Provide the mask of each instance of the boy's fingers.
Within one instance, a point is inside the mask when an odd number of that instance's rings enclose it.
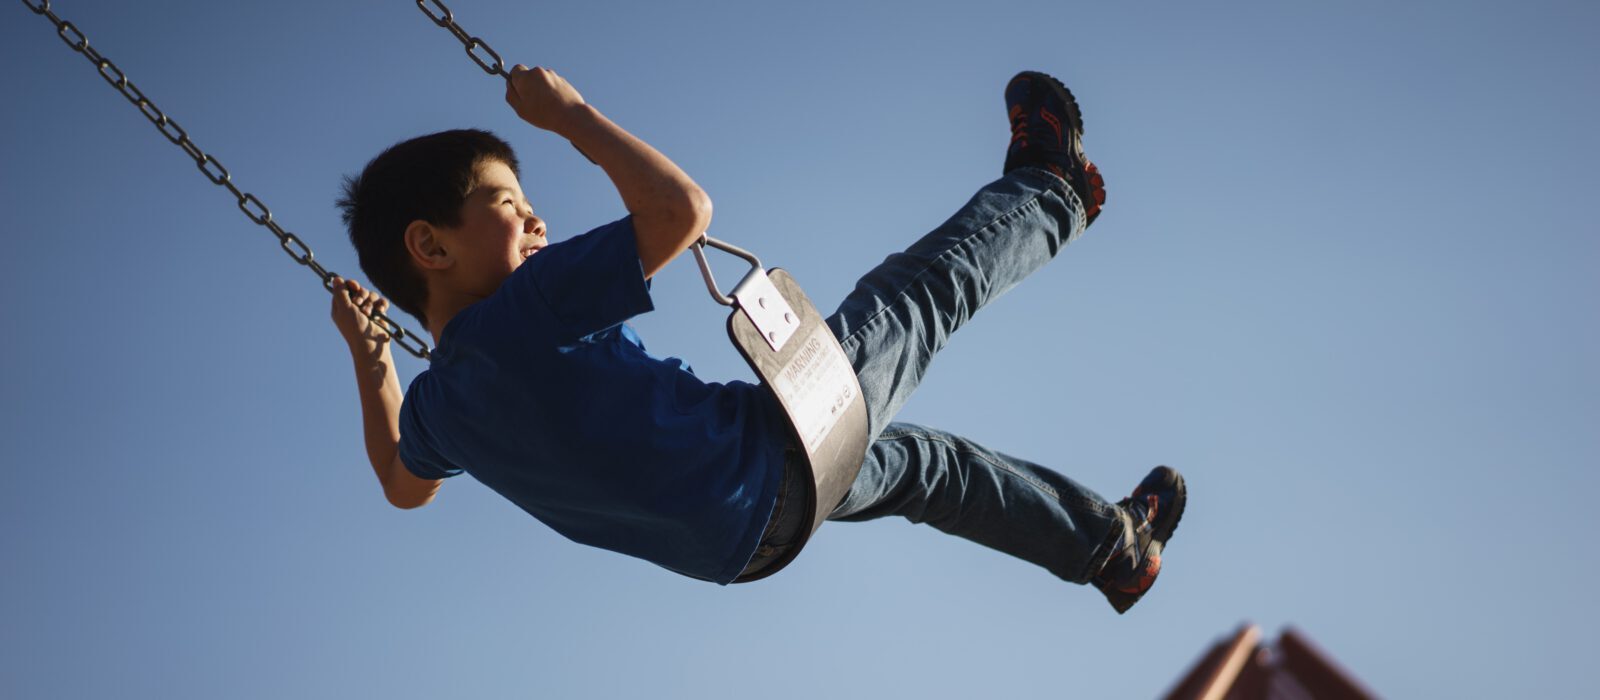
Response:
[[[520,77],[529,70],[527,66],[519,63],[513,66],[508,74],[506,92],[506,98],[509,103],[518,93],[516,84]]]

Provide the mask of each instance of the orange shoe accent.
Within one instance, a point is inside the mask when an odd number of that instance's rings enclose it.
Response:
[[[1087,162],[1084,172],[1089,175],[1089,182],[1092,193],[1092,201],[1085,203],[1085,217],[1090,222],[1097,218],[1106,200],[1105,180],[1098,170],[1097,166],[1092,162]]]
[[[1153,584],[1159,574],[1161,567],[1161,559],[1159,553],[1152,553],[1147,561],[1145,570],[1140,580],[1139,588],[1142,590],[1148,590]]]
[[[1063,140],[1062,125],[1059,119],[1053,114],[1041,107],[1040,114],[1043,120],[1052,127],[1056,134],[1057,142],[1059,145]]]
[[[1021,105],[1014,105],[1009,112],[1009,117],[1012,123],[1013,132],[1011,140],[1012,147],[1027,147],[1026,134],[1026,119],[1022,112]]]

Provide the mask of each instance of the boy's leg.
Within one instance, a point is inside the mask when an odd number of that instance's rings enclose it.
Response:
[[[920,383],[934,355],[975,312],[1048,262],[1096,217],[1104,200],[1103,180],[1081,151],[1082,122],[1074,99],[1059,81],[1039,73],[1022,73],[1007,86],[1006,102],[1014,133],[1002,178],[982,189],[946,223],[865,275],[828,321],[855,368],[867,406],[871,442],[859,476],[829,519],[858,520],[898,514],[1036,563],[1067,581],[1096,584],[1121,613],[1148,590],[1160,568],[1160,553],[1181,517],[1185,497],[1182,478],[1164,466],[1151,472],[1128,499],[1114,505],[1070,479],[1032,464],[1002,455],[947,433],[890,421]]]
[[[1069,581],[1084,583],[1099,571],[1125,528],[1120,509],[1064,476],[985,449],[964,439],[911,425],[889,423],[917,387],[934,357],[955,331],[985,305],[1046,264],[1087,226],[1083,170],[1087,162],[1076,149],[1082,124],[1068,94],[1043,108],[1055,108],[1068,138],[1047,154],[1038,139],[1027,145],[1028,130],[1018,126],[1042,106],[1013,90],[1022,75],[1006,91],[1014,137],[1002,178],[982,188],[945,223],[864,275],[828,322],[855,368],[866,404],[871,442],[859,476],[829,519],[861,520],[899,514],[1028,560]],[[1062,175],[1074,176],[1079,188]]]
[[[1001,179],[983,188],[954,216],[903,252],[891,256],[864,276],[827,321],[857,370],[867,408],[870,434],[874,436],[888,424],[920,382],[934,354],[945,345],[950,335],[982,307],[1049,261],[1096,218],[1105,199],[1104,180],[1082,150],[1082,117],[1074,96],[1059,81],[1043,73],[1023,72],[1006,84],[1005,101],[1011,132]]]
[[[1029,561],[1072,583],[1088,583],[1100,571],[1109,557],[1117,551],[1126,527],[1123,510],[1071,479],[1043,467],[993,451],[955,435],[907,423],[892,423],[871,443],[861,471],[844,501],[835,509],[829,520],[860,521],[897,515]]]
[[[918,386],[932,360],[954,332],[980,309],[1049,261],[1084,229],[1084,206],[1066,182],[1041,168],[1019,168],[985,187],[947,221],[901,253],[894,254],[865,275],[827,321],[855,368],[867,407],[870,436],[879,434]]]

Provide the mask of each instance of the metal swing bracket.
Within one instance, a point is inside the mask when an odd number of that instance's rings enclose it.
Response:
[[[692,246],[692,250],[713,299],[723,305],[738,308],[748,317],[774,352],[780,351],[801,326],[799,316],[779,292],[759,260],[753,253],[705,235]],[[723,295],[715,279],[704,251],[707,245],[744,259],[751,265],[751,269],[733,289],[730,295]]]

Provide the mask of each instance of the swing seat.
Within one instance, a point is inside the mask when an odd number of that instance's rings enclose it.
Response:
[[[733,291],[734,309],[728,320],[729,338],[759,377],[763,386],[783,409],[796,455],[789,466],[803,471],[805,523],[787,552],[758,571],[735,579],[735,584],[758,580],[778,572],[793,560],[835,507],[844,499],[861,467],[867,448],[867,415],[864,399],[852,365],[821,315],[789,274],[781,269],[762,270],[758,263]]]

